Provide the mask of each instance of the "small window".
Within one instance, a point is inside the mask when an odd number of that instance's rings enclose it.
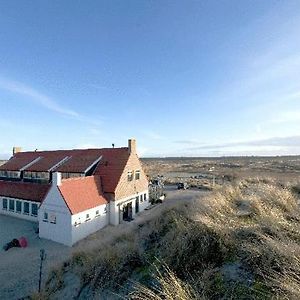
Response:
[[[74,226],[76,227],[80,225],[81,224],[81,220],[79,217],[77,221],[75,221]]]
[[[143,202],[143,195],[140,195],[140,202]]]
[[[54,224],[58,223],[57,222],[56,216],[52,214],[50,217],[50,223]]]
[[[128,173],[127,177],[128,181],[132,181],[133,179],[133,172],[132,171],[128,171]]]
[[[48,222],[48,213],[46,212],[44,212],[43,222],[44,220],[44,222]]]
[[[21,213],[22,207],[22,202],[20,201],[16,201],[16,211],[17,213]]]
[[[2,204],[2,208],[3,210],[7,210],[7,207],[8,203],[7,199],[4,198]]]
[[[95,216],[98,217],[100,214],[99,210],[96,210]]]
[[[107,214],[107,204],[104,208],[104,209],[103,213],[106,214]]]
[[[140,170],[137,170],[135,173],[135,180],[139,180],[140,178]]]
[[[9,209],[10,211],[14,211],[15,209],[15,201],[13,200],[9,200]]]
[[[147,198],[147,194],[145,192],[144,196],[144,200],[145,202]]]
[[[90,220],[90,215],[88,214],[86,214],[86,222]]]
[[[28,202],[24,202],[23,204],[24,214],[27,214],[28,216],[29,212],[29,203]]]
[[[31,207],[31,215],[36,217],[38,213],[38,205],[36,204],[32,204]]]

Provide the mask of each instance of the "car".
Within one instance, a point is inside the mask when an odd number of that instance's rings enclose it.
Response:
[[[185,182],[184,183],[182,182],[178,183],[177,184],[177,189],[184,189],[184,190],[189,188],[188,184]]]

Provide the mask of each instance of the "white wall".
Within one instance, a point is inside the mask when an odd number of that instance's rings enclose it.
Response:
[[[0,197],[0,214],[8,215],[11,216],[31,221],[38,222],[38,217],[36,216],[32,216],[31,213],[31,205],[33,204],[37,204],[39,208],[40,205],[41,204],[36,202],[24,200],[6,197]],[[9,208],[9,200],[14,200],[15,202],[15,207],[14,211],[10,211]],[[16,211],[16,201],[20,201],[22,204],[21,209],[21,213],[17,212]],[[24,209],[24,203],[29,203],[29,214],[25,214]],[[7,210],[3,210],[3,199],[7,199]]]
[[[122,214],[123,206],[127,205],[128,203],[132,202],[132,206],[133,218],[135,217],[136,213],[135,214],[136,208],[136,197],[139,197],[139,213],[140,212],[150,205],[149,200],[149,195],[148,188],[147,190],[134,194],[124,198],[113,201],[113,199],[110,203],[110,224],[115,225],[117,225],[123,222],[122,218]],[[146,194],[146,199],[144,202],[144,194]],[[141,194],[143,198],[142,202],[140,199]]]
[[[72,245],[78,241],[99,230],[108,225],[109,221],[109,206],[105,204],[99,206],[74,215],[72,215]],[[86,220],[86,216],[88,213],[90,220]],[[98,215],[96,215],[96,211],[100,211]]]
[[[57,187],[58,186],[52,186],[45,199],[40,207],[39,212],[39,237],[47,239],[64,244],[68,246],[72,246],[72,235],[71,214],[68,208]],[[48,213],[48,222],[44,221],[44,212]],[[56,220],[56,224],[51,223],[55,216]]]

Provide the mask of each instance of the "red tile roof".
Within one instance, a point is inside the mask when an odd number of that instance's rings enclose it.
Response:
[[[77,172],[81,173],[85,172],[88,168],[92,166],[94,162],[98,160],[101,156],[101,149],[89,149],[87,150],[75,150],[71,153],[70,154],[70,159],[57,168],[56,171],[61,172],[66,172],[66,173],[70,172],[77,173]]]
[[[35,152],[26,152],[26,155],[19,155],[19,153],[18,153],[7,161],[6,163],[0,166],[0,170],[18,171],[39,157]]]
[[[110,148],[75,150],[40,151],[32,152],[20,152],[16,154],[6,163],[0,167],[0,170],[7,170],[12,171],[19,170],[33,161],[38,158],[41,158],[24,170],[29,171],[46,172],[53,167],[56,166],[52,171],[71,173],[83,173],[97,161],[101,156],[101,159],[94,172],[94,175],[100,175],[102,180],[103,192],[108,193],[114,193],[127,162],[129,158],[129,152],[127,147],[121,148]],[[56,164],[66,157],[70,157],[59,165]]]
[[[114,193],[129,158],[128,148],[117,148],[110,152],[108,148],[102,152],[103,156],[94,173],[96,175],[100,175],[102,181],[103,191],[106,193]]]
[[[50,152],[45,155],[41,156],[39,156],[40,158],[38,161],[31,165],[27,168],[26,167],[25,171],[42,172],[45,172],[49,170],[68,157],[67,153],[64,152],[64,151],[56,153],[55,150],[54,152]]]
[[[0,195],[4,197],[9,197],[18,199],[22,199],[37,202],[42,202],[43,200],[46,196],[49,190],[50,186],[49,184],[26,183],[22,182],[13,182],[0,180]]]
[[[99,176],[90,176],[86,177],[81,177],[63,180],[62,181],[62,185],[58,187],[64,199],[72,214],[76,214],[83,211],[108,203],[104,197],[102,191],[101,185],[101,181]]]

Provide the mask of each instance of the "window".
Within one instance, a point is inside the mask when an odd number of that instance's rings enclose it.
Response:
[[[140,202],[143,202],[143,195],[140,195]]]
[[[145,192],[144,196],[144,200],[145,202],[147,198],[147,194]]]
[[[57,220],[55,215],[53,214],[51,214],[50,217],[50,223],[55,224],[56,224]]]
[[[133,172],[132,171],[128,171],[128,173],[127,177],[128,181],[132,181],[133,179]]]
[[[16,171],[8,171],[2,170],[4,171],[0,171],[0,177],[15,178],[19,178],[20,176],[20,172]]]
[[[97,218],[100,214],[99,215],[99,210],[96,210],[96,213],[95,214]]]
[[[90,215],[88,214],[86,214],[86,222],[90,220]]]
[[[80,216],[76,222],[75,220],[74,226],[76,227],[80,225],[81,223],[81,221]]]
[[[23,204],[24,214],[25,214],[29,215],[29,203],[28,202],[24,202]]]
[[[107,204],[104,209],[104,212],[102,213],[107,214]]]
[[[36,204],[32,204],[31,207],[31,215],[36,217],[38,213],[38,205]]]
[[[44,222],[48,222],[48,213],[46,212],[44,212],[43,222],[44,220]]]
[[[137,170],[135,173],[135,180],[139,180],[140,178],[140,170]]]
[[[2,208],[3,210],[7,210],[7,204],[8,206],[7,199],[4,198],[2,204]]]
[[[22,207],[22,202],[20,201],[16,201],[16,211],[17,213],[21,213]]]
[[[15,209],[15,201],[13,200],[9,200],[9,209],[10,211],[14,211]]]

